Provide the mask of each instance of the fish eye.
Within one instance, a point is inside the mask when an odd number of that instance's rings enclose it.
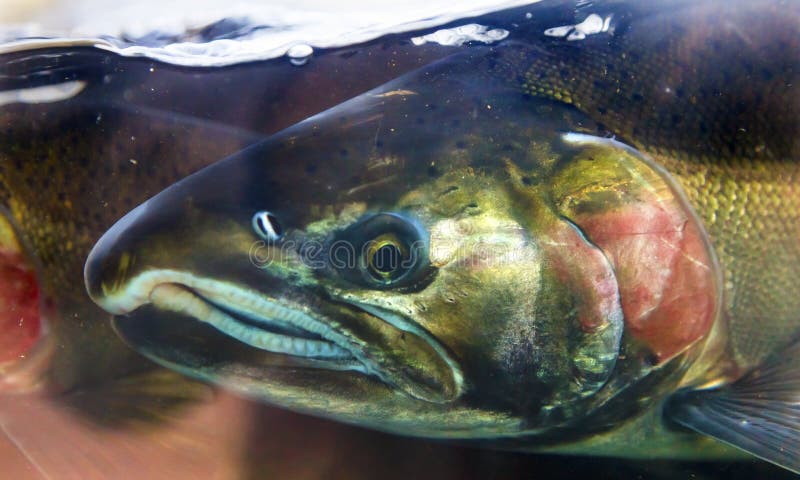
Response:
[[[376,280],[380,282],[390,282],[399,278],[407,271],[409,260],[409,251],[408,246],[404,245],[396,235],[389,233],[377,237],[365,245],[364,262],[368,273]]]
[[[283,235],[283,228],[275,215],[267,211],[260,211],[255,213],[252,219],[252,226],[258,236],[267,241],[275,241],[280,239]]]
[[[384,289],[406,288],[415,286],[431,272],[428,253],[428,235],[421,223],[405,214],[392,212],[381,212],[364,217],[337,234],[334,244],[350,246],[343,251],[352,251],[355,255],[356,262],[338,261],[331,264],[342,277],[352,282],[362,284],[370,288]]]

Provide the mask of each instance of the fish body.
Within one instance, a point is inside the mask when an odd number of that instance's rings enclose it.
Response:
[[[778,3],[747,5],[729,14],[710,1],[659,14],[624,6],[601,33],[555,38],[547,32],[490,48],[476,48],[402,77],[311,118],[179,182],[127,214],[106,233],[89,256],[85,272],[88,294],[115,318],[115,328],[131,346],[162,365],[270,403],[363,426],[408,435],[486,443],[502,447],[634,457],[717,457],[735,454],[711,436],[797,472],[800,453],[798,417],[798,319],[793,273],[798,266],[797,116],[797,9]]]
[[[691,360],[701,352],[697,342],[712,329],[721,297],[718,270],[700,224],[670,178],[658,166],[622,144],[583,134],[563,134],[582,116],[549,101],[523,100],[516,90],[499,85],[490,96],[481,91],[485,84],[463,84],[475,68],[469,58],[460,58],[355,99],[184,180],[130,213],[104,235],[87,262],[87,287],[95,300],[117,316],[115,326],[132,346],[169,367],[278,404],[394,432],[446,438],[496,438],[529,433],[526,423],[549,433],[544,445],[556,442],[576,418],[612,403],[626,410],[630,398],[618,396],[634,383],[648,395],[675,390]],[[599,208],[598,199],[617,206],[622,214],[645,218],[632,207],[652,201],[662,208],[648,211],[667,232],[663,240],[685,245],[687,263],[668,255],[686,275],[698,277],[700,292],[670,292],[703,301],[680,326],[696,325],[687,337],[679,327],[660,338],[645,326],[641,338],[628,337],[613,264],[588,237],[578,217]],[[388,263],[401,252],[405,264],[397,282],[370,259],[380,252]],[[604,182],[625,194],[595,197],[595,182]],[[626,238],[640,250],[649,236],[630,231]],[[310,204],[305,191],[293,187],[305,180],[316,188]],[[595,425],[583,425],[587,431],[603,429],[608,419],[599,414]],[[351,157],[370,159],[353,172]],[[670,286],[662,280],[652,294],[658,296]],[[409,138],[414,138],[413,155],[405,154]],[[428,107],[421,123],[411,115]],[[646,343],[664,341],[660,351]],[[312,385],[326,395],[308,394]],[[557,177],[561,190],[550,188]],[[635,280],[636,263],[628,264]]]

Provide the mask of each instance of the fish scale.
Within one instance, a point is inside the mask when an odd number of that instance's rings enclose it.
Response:
[[[103,105],[75,104],[58,108],[33,106],[4,108],[0,120],[0,204],[6,206],[27,255],[35,261],[33,267],[44,274],[39,279],[45,300],[55,306],[59,318],[48,318],[54,336],[62,340],[56,350],[48,375],[61,388],[103,380],[120,372],[138,370],[148,365],[123,346],[110,327],[105,313],[87,301],[81,277],[86,253],[108,225],[139,203],[174,181],[246,144],[244,138],[225,135],[202,126],[186,125],[175,119],[156,118]],[[175,136],[177,126],[187,135]],[[86,352],[84,345],[93,345],[91,354]],[[182,162],[168,160],[182,157]]]
[[[776,16],[775,6],[759,4],[752,6],[740,5],[726,22],[716,22],[710,14],[715,5],[699,5],[673,12],[651,14],[617,36],[601,35],[578,42],[544,39],[544,47],[519,46],[497,52],[489,66],[496,74],[523,86],[525,93],[572,104],[624,141],[653,157],[678,180],[706,227],[721,262],[726,282],[725,301],[734,356],[742,368],[751,367],[782,346],[800,326],[800,306],[793,267],[800,262],[800,133],[795,113],[800,100],[800,60],[784,52],[800,52],[797,14],[789,9]],[[780,38],[763,38],[747,33],[763,31],[780,32]],[[690,19],[701,24],[687,33],[683,24]],[[736,27],[737,22],[748,22],[746,32]]]
[[[800,299],[796,294],[796,266],[800,260],[800,186],[797,182],[800,163],[787,161],[771,161],[753,165],[749,159],[721,163],[705,161],[682,162],[674,157],[655,154],[654,158],[672,172],[682,185],[690,201],[703,219],[723,266],[726,281],[726,302],[732,347],[739,363],[745,368],[761,363],[768,354],[783,346],[800,327]]]

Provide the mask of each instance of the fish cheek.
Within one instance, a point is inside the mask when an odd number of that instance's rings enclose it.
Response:
[[[558,388],[556,368],[568,364],[567,342],[562,340],[567,333],[568,324],[555,320],[555,315],[543,313],[541,299],[543,283],[541,263],[530,245],[530,256],[518,251],[517,257],[489,258],[462,258],[447,265],[439,272],[437,279],[416,302],[426,307],[420,322],[454,353],[464,373],[468,387],[463,400],[471,407],[520,415],[539,410],[547,398],[552,397]],[[557,305],[548,299],[547,313],[559,309],[568,312],[570,305]]]
[[[423,325],[453,351],[463,370],[468,387],[463,400],[471,407],[502,412],[525,418],[532,424],[543,426],[580,414],[583,402],[605,384],[614,367],[621,334],[621,322],[618,300],[610,266],[601,252],[587,242],[572,225],[554,216],[547,223],[543,220],[524,237],[505,237],[490,248],[477,250],[463,246],[457,250],[458,257],[440,267],[436,280],[425,292]]]
[[[572,303],[560,288],[556,288],[545,272],[534,302],[519,298],[515,308],[508,312],[508,321],[495,349],[495,355],[503,372],[504,389],[506,393],[504,400],[517,409],[519,414],[527,417],[535,416],[548,407],[563,402],[571,393],[574,376],[571,370],[573,345],[572,333],[576,327]],[[525,292],[516,290],[512,294],[517,295]]]

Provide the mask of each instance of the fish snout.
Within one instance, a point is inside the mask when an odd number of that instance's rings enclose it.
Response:
[[[119,292],[126,283],[130,280],[136,258],[133,253],[137,247],[137,243],[142,240],[133,231],[138,219],[142,218],[148,208],[148,203],[139,206],[127,214],[102,235],[90,252],[87,258],[84,269],[84,280],[86,289],[91,299],[103,309],[113,314],[124,314],[135,308],[131,301],[121,302]],[[145,302],[135,302],[140,304]]]

